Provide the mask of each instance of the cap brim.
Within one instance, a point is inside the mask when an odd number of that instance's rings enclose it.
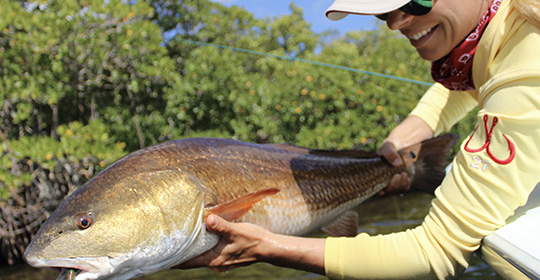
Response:
[[[341,0],[335,0],[333,4],[328,8],[326,12],[326,16],[331,20],[337,21],[345,17],[349,14],[372,15],[382,14],[390,12],[398,9],[402,7],[411,0]]]

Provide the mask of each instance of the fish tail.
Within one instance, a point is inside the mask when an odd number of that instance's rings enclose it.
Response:
[[[449,163],[448,159],[452,148],[460,137],[454,134],[446,134],[438,137],[427,140],[423,142],[401,150],[400,153],[405,162],[405,164],[409,166],[409,175],[412,179],[411,188],[429,193],[434,193],[435,189],[440,185],[446,174],[446,168]]]

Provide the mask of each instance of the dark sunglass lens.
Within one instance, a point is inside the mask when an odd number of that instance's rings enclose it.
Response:
[[[388,19],[388,15],[390,14],[387,13],[383,14],[375,15],[375,17],[381,20],[386,21]]]
[[[431,0],[415,0],[411,1],[399,9],[407,14],[419,16],[420,15],[424,15],[430,12],[433,6],[433,1]]]
[[[408,14],[417,16],[424,15],[430,12],[433,6],[433,0],[413,0],[401,7],[400,10]],[[385,13],[385,14],[374,15],[379,19],[385,21],[388,19],[389,13]]]

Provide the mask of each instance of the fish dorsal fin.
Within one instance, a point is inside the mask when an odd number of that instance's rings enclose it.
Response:
[[[309,150],[309,154],[320,156],[332,157],[351,158],[375,158],[380,157],[380,155],[373,152],[371,152],[360,150],[331,150],[315,149],[311,149],[313,150]]]
[[[347,211],[334,222],[320,229],[325,233],[331,236],[337,236],[353,237],[358,234],[358,214],[353,211]]]
[[[319,149],[310,149],[295,145],[291,144],[264,144],[265,146],[283,150],[293,152],[304,154],[308,154],[318,156],[332,157],[349,158],[373,158],[380,157],[380,155],[376,153],[362,150],[350,149],[343,150]]]
[[[210,214],[215,214],[229,221],[236,220],[240,218],[245,214],[252,208],[254,204],[267,197],[275,194],[279,192],[280,190],[276,188],[268,188],[239,197],[227,202],[212,206],[206,208],[204,216],[206,221],[206,217]]]
[[[309,153],[309,149],[299,146],[291,144],[285,144],[280,143],[276,144],[264,144],[264,146],[287,151],[292,152],[298,153],[307,154]]]

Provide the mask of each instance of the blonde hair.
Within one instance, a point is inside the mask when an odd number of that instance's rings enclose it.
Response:
[[[526,19],[530,21],[537,26],[540,27],[540,1],[538,0],[515,0],[513,1],[512,1],[514,6]]]

